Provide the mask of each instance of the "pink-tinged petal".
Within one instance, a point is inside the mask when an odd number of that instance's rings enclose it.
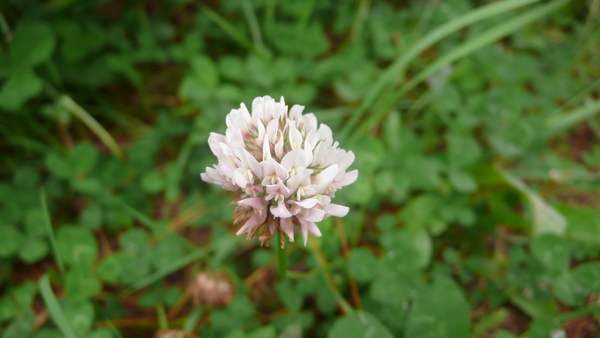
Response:
[[[219,157],[224,155],[220,144],[228,142],[225,136],[217,133],[213,133],[211,132],[209,137],[208,140],[209,146],[212,152],[215,156]]]
[[[290,241],[290,242],[294,242],[294,230],[293,225],[292,218],[282,218],[284,219],[280,219],[280,226],[283,232],[287,234]]]
[[[358,176],[358,170],[354,170],[344,174],[342,180],[338,182],[341,186],[345,186],[353,183],[357,180]]]
[[[288,209],[285,205],[285,203],[278,204],[280,205],[270,207],[270,211],[273,216],[281,218],[288,218],[292,216],[292,215]]]
[[[246,233],[250,234],[254,228],[256,228],[264,224],[264,223],[266,219],[266,213],[256,213],[236,232],[236,236],[241,234]]]
[[[320,202],[315,198],[308,198],[300,201],[298,201],[290,200],[289,202],[300,206],[304,208],[311,208]]]
[[[314,222],[298,217],[298,219],[300,223],[301,232],[303,237],[304,243],[305,247],[306,246],[308,238],[308,233],[310,233],[317,237],[319,237],[322,235],[320,231]]]
[[[289,170],[293,168],[306,168],[309,164],[309,157],[305,150],[301,149],[294,149],[285,155],[281,161],[282,166]]]
[[[332,216],[338,217],[342,217],[346,216],[349,211],[349,208],[345,206],[334,204],[327,204],[322,207],[325,213]]]
[[[251,207],[258,210],[265,210],[267,205],[267,203],[263,198],[255,197],[251,197],[253,198],[248,198],[238,201],[237,204],[243,206]]]
[[[280,159],[283,155],[283,150],[284,142],[282,133],[279,130],[279,141],[275,144],[274,148],[276,157]]]
[[[304,210],[308,210],[308,215],[304,217],[309,221],[314,222],[318,222],[322,221],[325,216],[325,212],[321,209],[316,207],[314,207],[310,209],[306,209]]]

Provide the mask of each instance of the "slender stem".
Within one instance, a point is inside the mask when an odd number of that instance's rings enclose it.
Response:
[[[286,248],[283,242],[282,241],[282,237],[277,234],[276,235],[278,239],[278,269],[279,273],[282,278],[286,278],[287,276],[287,257]]]
[[[338,303],[343,313],[346,315],[355,312],[351,306],[344,298],[341,294],[337,286],[329,269],[328,264],[322,251],[319,243],[317,239],[311,238],[310,241],[312,245],[314,253],[319,263],[325,272],[325,277],[327,281],[328,286],[335,295],[338,301]]]
[[[46,198],[45,191],[44,187],[42,186],[40,193],[41,206],[44,214],[44,221],[46,228],[50,241],[55,260],[62,275],[64,275],[65,269],[61,258],[58,252],[57,247],[56,241],[52,227],[51,222],[50,215],[48,210]]]
[[[346,233],[343,222],[341,218],[336,218],[336,225],[340,238],[341,246],[343,255],[347,263],[350,257],[350,250],[348,241]],[[357,283],[353,276],[348,272],[348,277],[352,295],[353,302],[357,310],[359,310],[362,308],[362,304],[360,295]]]
[[[364,26],[364,23],[369,13],[371,0],[360,0],[356,16],[352,27],[351,36],[351,40],[354,42],[358,41],[360,38],[362,30]]]
[[[260,51],[264,50],[264,46],[261,34],[260,27],[253,8],[249,1],[250,0],[240,0],[249,26],[253,42],[256,49]]]
[[[564,322],[592,313],[596,313],[600,312],[600,304],[594,305],[589,307],[576,310],[563,314],[558,317],[559,322]]]
[[[162,302],[160,302],[156,307],[157,315],[159,324],[159,328],[162,330],[168,330],[169,328],[168,322],[164,306]]]

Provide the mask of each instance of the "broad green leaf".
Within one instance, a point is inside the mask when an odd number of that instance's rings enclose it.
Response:
[[[572,269],[572,274],[575,280],[581,284],[585,288],[593,292],[600,293],[600,263],[596,262],[590,262],[582,264],[573,270]]]
[[[376,278],[372,283],[369,290],[369,295],[375,300],[383,304],[401,304],[416,297],[423,284],[418,274],[398,274],[390,271],[386,271]]]
[[[56,38],[52,29],[48,24],[41,22],[34,22],[22,21],[16,28],[9,49],[13,65],[18,68],[23,69],[38,65],[50,58],[54,50],[56,43]]]
[[[460,170],[452,169],[448,172],[449,179],[452,184],[457,190],[461,192],[468,193],[473,192],[477,190],[477,184],[475,180],[472,176],[465,172]]]
[[[122,266],[121,261],[127,259],[127,255],[121,252],[105,257],[99,265],[97,269],[99,276],[107,282],[115,284],[119,281],[122,273]]]
[[[297,288],[294,287],[289,279],[284,279],[278,283],[275,287],[279,295],[279,297],[287,308],[291,311],[298,311],[301,309],[303,301],[303,295],[298,292]]]
[[[382,263],[385,269],[402,274],[411,274],[427,266],[430,261],[432,253],[432,243],[427,231],[422,229],[413,231],[403,229],[391,234],[386,234],[381,237],[381,241],[382,245],[386,250]]]
[[[169,233],[165,235],[165,236],[152,250],[151,254],[152,258],[151,260],[153,264],[157,269],[161,269],[169,267],[173,262],[179,260],[184,256],[183,243],[182,239],[177,234]]]
[[[64,308],[64,312],[66,320],[70,323],[75,333],[80,336],[86,335],[89,331],[94,321],[95,312],[92,302],[71,302],[70,300]]]
[[[419,296],[411,309],[407,320],[406,337],[457,338],[467,338],[470,334],[470,308],[463,291],[454,281],[447,277],[439,274],[434,280]]]
[[[556,297],[563,302],[573,306],[582,305],[589,293],[589,291],[582,286],[575,278],[574,274],[571,272],[564,272],[564,273],[555,278],[552,284],[553,286],[553,292]]]
[[[18,252],[18,251],[25,240],[24,236],[20,230],[15,227],[11,225],[5,224],[0,224],[0,257],[9,257]]]
[[[28,100],[39,94],[42,90],[43,84],[39,77],[30,70],[24,70],[13,74],[0,90],[0,107],[10,110],[17,110]]]
[[[476,139],[470,135],[462,133],[451,133],[445,136],[448,147],[447,155],[450,166],[460,168],[471,166],[477,162],[481,156],[481,149]]]
[[[27,211],[25,215],[25,228],[28,236],[33,237],[44,237],[47,233],[46,227],[44,223],[45,222],[44,217],[44,212],[40,208],[36,207],[37,208],[32,208]]]
[[[28,237],[25,241],[19,252],[19,258],[25,262],[30,264],[37,262],[43,258],[47,255],[49,250],[49,246],[46,240],[38,237]]]
[[[64,261],[65,263],[81,267],[90,266],[95,261],[98,250],[98,245],[95,238],[89,230],[81,227],[73,226],[64,226],[59,229],[56,236],[57,248],[58,253]]]
[[[81,212],[79,216],[79,224],[83,227],[91,230],[95,230],[101,228],[103,221],[104,212],[102,206],[97,202],[84,208]]]
[[[555,319],[546,317],[539,318],[534,318],[529,328],[529,338],[537,338],[560,337],[566,337],[566,332],[562,331],[559,323]],[[559,334],[561,330],[563,334]]]
[[[554,234],[546,233],[534,238],[531,243],[531,249],[534,257],[540,261],[549,271],[561,273],[567,271],[569,267],[570,259],[568,244],[565,239]]]
[[[70,165],[72,172],[76,174],[89,174],[95,167],[98,161],[99,156],[98,152],[94,146],[89,143],[79,143],[74,147],[68,155],[68,161]]]
[[[352,313],[346,317],[338,318],[334,323],[327,336],[329,338],[363,338],[367,337],[390,338],[394,337],[392,334],[376,317],[369,313],[364,311],[362,312],[356,312]]]
[[[373,279],[378,272],[379,263],[376,256],[368,249],[359,247],[352,250],[348,262],[348,268],[349,272],[353,275],[356,280],[360,282],[367,282]]]
[[[89,267],[81,267],[77,266],[67,272],[65,280],[65,289],[68,299],[75,301],[86,300],[100,291],[102,286],[97,277],[91,272]]]
[[[53,152],[49,152],[46,156],[45,162],[47,167],[51,174],[57,177],[64,179],[69,179],[74,176],[74,172],[71,167],[66,157],[60,154]]]
[[[33,332],[35,324],[35,314],[30,310],[23,313],[20,317],[16,319],[10,324],[2,330],[2,338],[20,338],[29,337]]]
[[[255,329],[249,332],[244,336],[247,338],[276,338],[277,334],[274,326],[270,325],[269,326],[265,326],[260,328]]]

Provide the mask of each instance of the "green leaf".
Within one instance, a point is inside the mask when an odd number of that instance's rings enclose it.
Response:
[[[90,196],[94,196],[98,194],[102,191],[102,184],[99,179],[95,178],[86,178],[82,179],[77,179],[70,181],[70,184],[73,189],[74,190],[82,194]]]
[[[399,272],[409,272],[426,267],[430,263],[432,252],[432,244],[431,239],[426,230],[418,230],[412,231],[403,229],[391,234],[381,236],[381,244],[386,250],[384,260],[390,269]]]
[[[48,24],[41,22],[32,22],[22,21],[16,28],[11,42],[9,51],[11,56],[12,64],[18,68],[23,69],[35,66],[45,61],[50,58],[55,48],[56,42],[56,38],[52,29]]]
[[[573,273],[569,272],[564,272],[564,273],[555,278],[552,284],[553,288],[554,295],[561,301],[573,306],[582,305],[589,293],[589,291],[582,286],[574,277]]]
[[[67,272],[65,280],[65,287],[66,293],[69,299],[74,301],[85,300],[93,296],[101,290],[102,285],[95,275],[90,271],[89,267],[81,267],[77,266]]]
[[[20,250],[19,255],[20,259],[29,264],[37,262],[42,259],[46,256],[49,250],[49,246],[45,239],[37,237],[28,237],[23,245]]]
[[[13,226],[5,224],[1,224],[0,227],[0,257],[9,257],[16,253],[21,247],[25,239],[21,231]]]
[[[302,306],[303,301],[303,297],[294,286],[292,286],[290,279],[284,279],[275,286],[280,298],[286,307],[291,311],[295,312],[300,310]]]
[[[103,220],[104,215],[102,206],[96,202],[84,208],[79,216],[79,224],[85,228],[92,230],[98,229],[102,226]]]
[[[448,176],[451,183],[457,190],[461,192],[468,193],[473,192],[477,190],[477,184],[475,180],[472,176],[465,172],[460,170],[451,169]]]
[[[57,248],[58,253],[67,265],[68,264],[82,266],[90,266],[95,261],[98,250],[98,246],[95,238],[89,230],[87,229],[75,226],[66,226],[59,229],[56,236]]]
[[[201,56],[197,56],[191,59],[190,61],[192,72],[197,78],[200,82],[202,88],[209,90],[215,89],[219,81],[219,75],[217,67],[214,63],[208,56],[203,55]]]
[[[573,270],[572,273],[574,279],[587,289],[593,292],[600,293],[600,263],[596,262],[591,262],[582,264]]]
[[[17,110],[27,101],[37,95],[42,91],[43,85],[42,81],[30,70],[24,70],[13,74],[0,90],[0,106],[8,110]]]
[[[65,318],[70,324],[76,334],[80,336],[86,335],[90,330],[94,320],[95,313],[94,308],[91,302],[68,302],[64,309]]]
[[[391,271],[386,271],[373,281],[369,290],[369,295],[375,300],[383,304],[400,304],[416,296],[423,284],[418,275],[416,274],[409,275],[405,274],[400,275]]]
[[[378,261],[376,256],[369,250],[365,248],[354,248],[351,253],[348,262],[348,268],[349,272],[353,275],[356,280],[360,282],[367,282],[373,279],[378,272],[379,261]]]
[[[73,173],[78,174],[89,174],[95,167],[97,163],[99,156],[98,152],[94,146],[88,143],[80,143],[75,146],[67,156],[69,164]]]
[[[25,228],[28,236],[41,237],[45,236],[47,234],[44,217],[44,212],[40,208],[36,207],[37,208],[32,208],[27,211],[25,215]]]
[[[407,322],[406,333],[406,337],[456,338],[469,337],[470,315],[470,308],[462,289],[451,279],[442,275],[437,275],[432,284],[419,295],[412,308],[409,314]]]
[[[183,243],[182,239],[178,235],[173,233],[169,233],[153,248],[151,254],[152,258],[151,260],[154,266],[158,269],[162,269],[170,266],[173,262],[178,260],[184,256]]]
[[[155,194],[163,190],[165,185],[164,179],[155,171],[153,170],[147,172],[143,175],[141,179],[141,183],[142,189],[146,192],[150,194]]]
[[[53,152],[49,152],[46,157],[45,162],[47,167],[51,174],[57,177],[64,179],[69,179],[74,176],[74,172],[71,167],[66,157],[60,154]]]
[[[247,333],[245,337],[248,338],[276,338],[277,334],[274,326],[270,325],[255,329]]]
[[[21,338],[30,337],[33,331],[35,324],[35,314],[30,310],[24,312],[23,315],[15,320],[2,331],[2,338]]]
[[[394,337],[390,331],[374,316],[367,312],[354,312],[347,316],[348,317],[339,318],[335,321],[327,336],[329,338],[363,338],[367,337],[390,338]]]
[[[531,249],[534,257],[537,259],[550,271],[559,273],[568,271],[570,260],[568,244],[563,238],[553,234],[543,234],[533,239],[531,243]]]
[[[448,147],[447,157],[448,155],[448,161],[452,167],[461,168],[470,166],[476,163],[481,156],[482,151],[476,139],[470,135],[462,133],[451,133],[446,135],[446,140]]]
[[[63,338],[64,336],[61,332],[61,331],[56,329],[50,328],[42,328],[32,337],[35,338]]]
[[[126,257],[127,257],[125,253],[118,253],[105,257],[99,265],[97,271],[101,278],[110,283],[115,284],[119,281],[122,271],[122,266],[121,261]]]
[[[558,335],[555,333],[561,330],[559,323],[554,319],[546,317],[539,318],[534,318],[529,328],[529,338],[538,338],[561,337],[566,337],[566,334],[563,330],[563,334]]]

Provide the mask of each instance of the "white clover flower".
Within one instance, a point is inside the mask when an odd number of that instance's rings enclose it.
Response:
[[[289,112],[283,98],[278,102],[268,96],[253,99],[251,115],[242,102],[240,109],[233,109],[226,117],[227,129],[225,135],[211,133],[208,142],[211,149],[218,159],[218,164],[200,175],[205,182],[221,185],[226,190],[241,191],[242,195],[236,202],[237,206],[234,212],[235,223],[243,223],[237,234],[247,234],[248,240],[260,231],[261,244],[265,244],[278,231],[284,246],[283,233],[287,234],[290,241],[294,242],[294,225],[299,226],[306,246],[308,233],[321,237],[321,233],[315,223],[329,216],[344,217],[348,212],[348,207],[330,203],[337,189],[352,183],[358,178],[358,170],[345,172],[355,159],[353,152],[338,148],[338,143],[333,141],[331,128],[323,124],[318,125],[316,117],[311,113],[303,115],[304,106],[294,105]]]

